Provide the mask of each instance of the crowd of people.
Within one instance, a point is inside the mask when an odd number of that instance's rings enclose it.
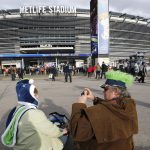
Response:
[[[48,75],[50,80],[55,81],[55,77],[60,73],[60,74],[64,74],[64,78],[65,82],[68,82],[68,78],[71,84],[72,80],[72,76],[74,76],[77,74],[82,73],[89,78],[93,77],[96,79],[100,79],[105,78],[105,73],[109,70],[113,69],[114,70],[120,70],[120,71],[128,73],[134,76],[136,81],[143,83],[145,82],[145,78],[147,74],[146,63],[141,61],[138,62],[134,61],[126,61],[128,60],[120,62],[119,62],[115,65],[109,65],[104,62],[103,61],[101,65],[98,63],[93,66],[91,64],[87,65],[83,65],[83,66],[79,68],[75,67],[75,65],[71,64],[68,62],[62,65],[61,68],[61,69],[55,66],[54,64],[50,66],[45,65],[43,66],[35,65],[23,68],[17,68],[12,66],[8,67],[4,67],[2,70],[3,75],[6,76],[11,75],[11,79],[14,80],[15,80],[15,78],[23,79],[24,75],[28,74],[32,76],[33,75]]]
[[[147,74],[146,63],[143,61],[137,61],[139,62],[133,61],[124,61],[126,62],[120,63],[118,65],[118,69],[124,72],[130,73],[130,74],[134,76],[136,81],[144,83],[145,82],[145,78]]]
[[[104,61],[100,67],[100,65],[98,62],[97,64],[93,66],[91,65],[87,66],[83,66],[83,70],[84,74],[88,76],[88,78],[92,77],[93,75],[96,79],[103,78],[104,77],[105,79],[105,73],[111,68],[109,66],[105,64],[105,63]]]
[[[84,74],[88,76],[88,78],[93,77],[95,77],[95,79],[100,79],[105,78],[105,73],[108,71],[113,69],[114,70],[120,70],[120,71],[128,73],[134,76],[135,77],[135,81],[136,81],[143,83],[145,82],[145,78],[147,74],[146,63],[141,61],[140,62],[132,61],[123,61],[125,62],[118,63],[115,65],[111,65],[111,66],[104,63],[106,62],[102,62],[102,63],[101,67],[99,63],[98,63],[95,65],[94,66],[90,65],[88,67],[86,66],[83,67],[83,70]]]

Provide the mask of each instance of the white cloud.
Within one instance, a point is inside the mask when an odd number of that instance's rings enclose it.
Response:
[[[7,9],[20,8],[22,6],[26,6],[24,5],[31,6],[48,6],[52,5],[55,6],[53,5],[70,6],[74,6],[78,8],[85,8],[89,9],[90,7],[90,0],[18,0],[20,1],[16,0],[1,0],[0,10],[1,9]]]
[[[150,11],[149,7],[150,5],[150,1],[148,0],[109,0],[110,7],[110,11],[114,11],[124,13],[130,14],[143,17],[150,18]]]

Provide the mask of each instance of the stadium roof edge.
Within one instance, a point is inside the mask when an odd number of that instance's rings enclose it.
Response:
[[[138,16],[125,13],[115,12],[111,11],[109,12],[110,18],[110,19],[114,20],[118,20],[119,22],[119,20],[123,22],[125,21],[126,22],[141,24],[147,24],[145,25],[149,26],[150,20],[150,18],[146,18]],[[1,9],[0,12],[1,19],[8,18],[5,16],[9,15],[9,16],[13,15],[11,16],[15,15],[19,17],[19,16],[21,17],[25,14],[20,14],[20,10],[18,9]],[[82,8],[84,9],[80,8],[78,8],[76,9],[78,13],[87,12],[91,11],[88,9]],[[11,18],[10,16],[9,19]]]
[[[150,19],[150,18],[145,18],[140,16],[132,15],[130,14],[117,12],[109,11],[109,14],[112,16],[120,17],[124,17],[124,16],[129,18],[132,19],[137,18],[142,19],[146,19],[146,20]],[[0,16],[2,14],[3,16],[5,12],[5,14],[10,14],[10,15],[14,13],[19,13],[20,12],[19,8],[15,9],[0,9]],[[89,11],[91,10],[89,9],[81,8],[77,8],[78,12],[79,11],[85,10],[86,12],[86,10]]]
[[[117,20],[121,20],[123,22],[132,22],[142,24],[146,23],[147,26],[149,23],[150,18],[149,20],[149,18],[139,17],[141,16],[132,15],[125,13],[113,12],[111,11],[109,12],[110,18],[110,19],[114,20],[112,19]]]

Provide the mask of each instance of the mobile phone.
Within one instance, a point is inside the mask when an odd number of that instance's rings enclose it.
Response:
[[[82,93],[81,91],[81,96],[84,95],[84,90]]]
[[[81,96],[84,95],[85,89],[81,94]],[[86,90],[87,92],[87,96],[89,94],[88,90]]]

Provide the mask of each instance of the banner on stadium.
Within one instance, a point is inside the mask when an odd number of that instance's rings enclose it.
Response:
[[[108,0],[96,0],[98,1],[97,5],[98,17],[98,53],[99,55],[103,54],[107,55],[105,54],[109,54],[109,5]]]
[[[97,23],[97,0],[91,0],[90,5],[90,19],[91,33],[91,52],[92,56],[97,56],[98,54],[98,40],[97,36],[98,32]]]
[[[91,36],[91,51],[92,55],[95,54],[97,55],[98,45],[97,35],[95,36]]]

